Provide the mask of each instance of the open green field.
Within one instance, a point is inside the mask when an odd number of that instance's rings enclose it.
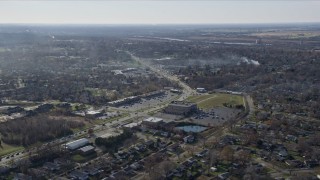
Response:
[[[0,53],[9,51],[11,50],[6,48],[0,47],[0,48]]]
[[[221,107],[225,106],[222,104],[227,104],[231,106],[242,105],[243,105],[243,97],[239,95],[226,94],[222,93],[215,93],[215,94],[193,96],[191,96],[187,98],[187,101],[193,102],[197,104],[199,108],[206,109],[208,109],[216,107]]]
[[[72,156],[71,155],[71,159],[76,162],[81,163],[86,162],[92,159],[97,157],[97,155],[98,154],[95,153],[85,156],[78,154],[76,154]]]
[[[2,142],[2,147],[0,147],[0,157],[14,152],[17,151],[25,149],[21,146],[14,146],[8,145]]]

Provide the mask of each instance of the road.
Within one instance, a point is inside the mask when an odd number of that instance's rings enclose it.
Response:
[[[88,128],[78,132],[52,141],[48,143],[43,143],[42,145],[25,150],[12,153],[5,156],[0,159],[0,165],[5,165],[18,160],[28,157],[29,153],[33,154],[36,153],[37,149],[45,148],[48,144],[55,145],[60,145],[67,142],[77,139],[87,133]],[[111,122],[104,125],[94,125],[90,127],[96,132],[106,131],[107,134],[108,129],[113,128],[112,126],[116,124],[120,124],[129,120],[136,121],[138,120],[138,117],[143,117],[148,116],[148,113],[152,112],[157,111],[167,106],[171,101],[163,102],[159,105],[152,106],[141,111],[135,112],[137,111],[125,111],[130,114],[127,116]],[[131,52],[127,52],[132,58],[132,59],[138,62],[143,66],[148,68],[155,73],[169,80],[177,83],[182,89],[182,93],[178,100],[184,100],[191,95],[196,92],[185,83],[180,80],[175,76],[169,74],[162,69],[158,69],[152,65],[135,56]]]
[[[182,93],[180,98],[177,100],[181,101],[184,100],[188,97],[193,94],[196,94],[195,90],[194,90],[185,83],[178,78],[177,76],[169,74],[168,72],[162,69],[159,69],[154,66],[147,61],[144,60],[127,51],[123,51],[130,55],[132,59],[138,62],[143,66],[149,68],[150,70],[163,77],[178,84],[182,89]]]

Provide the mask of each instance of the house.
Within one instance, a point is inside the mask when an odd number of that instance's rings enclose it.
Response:
[[[54,158],[54,163],[60,165],[65,165],[71,163],[71,161],[67,159],[61,158],[56,158],[55,160]]]
[[[87,180],[89,178],[87,173],[77,170],[72,171],[70,174],[69,172],[69,177],[72,178],[74,178],[80,180]]]
[[[225,135],[227,136],[222,137],[219,143],[219,144],[224,146],[225,145],[233,145],[239,141],[239,139],[237,137],[229,135]]]
[[[278,152],[278,156],[284,157],[284,158],[288,156],[288,154],[287,150],[281,150]]]
[[[150,141],[145,142],[145,145],[149,148],[154,148],[155,146],[155,142],[152,140],[148,140]]]
[[[47,169],[51,171],[55,171],[60,170],[60,165],[59,165],[55,163],[50,162],[46,162],[46,164],[45,162],[43,166],[46,170]]]
[[[115,155],[117,159],[126,159],[129,155],[127,152],[123,151],[118,151],[118,152],[113,155]]]
[[[165,131],[161,131],[160,134],[162,137],[166,137],[166,138],[170,137],[170,133]]]
[[[135,148],[133,147],[131,147],[130,149],[129,147],[128,154],[132,155],[137,154],[137,152]]]
[[[301,168],[303,165],[304,164],[300,161],[296,160],[286,160],[285,163],[289,166],[293,168]]]
[[[146,150],[146,149],[145,145],[141,144],[139,144],[135,146],[135,149],[140,152],[145,152]]]
[[[120,171],[112,173],[109,177],[113,179],[120,179],[126,176],[127,174],[123,171]]]
[[[305,166],[306,166],[310,168],[311,168],[315,167],[319,165],[319,162],[316,160],[305,160],[304,162]]]
[[[14,175],[13,180],[32,180],[32,177],[24,174],[22,173],[18,173]]]
[[[287,135],[286,138],[286,140],[293,142],[297,142],[298,140],[298,138],[296,136],[292,135]]]
[[[189,135],[183,138],[183,139],[185,143],[193,143],[195,141],[195,137],[193,135]]]
[[[128,167],[123,168],[123,172],[124,171],[126,175],[135,175],[134,171],[133,170],[130,166],[126,166]]]
[[[180,145],[178,143],[174,143],[176,144],[173,144],[168,147],[167,148],[168,151],[171,152],[176,152],[180,147]]]
[[[228,172],[224,173],[220,174],[219,173],[218,178],[223,180],[227,179],[230,175],[230,173]]]
[[[101,171],[97,168],[92,167],[89,167],[85,168],[82,170],[90,176],[94,176],[98,175]]]
[[[139,170],[143,168],[143,166],[137,162],[136,162],[132,164],[131,163],[130,167],[135,170]]]
[[[196,154],[196,156],[201,158],[205,156],[208,152],[208,149],[206,149]]]

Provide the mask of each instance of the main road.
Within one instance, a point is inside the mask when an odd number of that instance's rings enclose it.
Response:
[[[18,151],[5,156],[0,159],[0,165],[5,165],[11,162],[13,162],[23,158],[28,157],[29,152],[32,154],[37,152],[37,149],[42,149],[49,145],[53,146],[54,145],[59,145],[64,143],[70,141],[77,139],[87,133],[87,129],[59,139],[56,139],[48,143],[45,143],[41,145],[36,147],[30,148],[28,150]],[[163,103],[147,108],[142,111],[141,110],[136,112],[135,111],[129,112],[128,111],[129,115],[121,118],[117,119],[117,121],[113,121],[104,125],[94,125],[91,127],[95,132],[108,131],[108,129],[113,128],[112,125],[119,124],[126,122],[130,120],[137,120],[139,117],[148,116],[148,113],[152,112],[157,111],[167,106],[171,101],[168,101]],[[175,76],[169,74],[162,69],[158,69],[146,61],[139,58],[127,51],[124,51],[130,55],[132,59],[138,62],[143,66],[148,68],[155,73],[165,78],[178,84],[182,89],[182,93],[178,100],[184,100],[191,95],[195,93],[193,89],[191,88],[185,83]]]
[[[182,93],[179,99],[177,100],[184,100],[191,95],[196,93],[195,91],[184,82],[180,80],[177,76],[173,75],[170,74],[161,68],[157,68],[149,62],[146,60],[144,60],[136,56],[132,53],[128,51],[123,51],[130,55],[133,60],[138,62],[139,63],[143,66],[149,68],[150,70],[163,77],[178,84],[182,89]]]

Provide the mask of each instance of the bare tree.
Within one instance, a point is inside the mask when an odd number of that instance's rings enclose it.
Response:
[[[168,160],[161,162],[158,167],[158,171],[161,172],[162,175],[166,178],[167,178],[169,172],[175,168],[176,166],[177,165],[173,162]]]
[[[222,159],[227,161],[231,161],[233,160],[234,152],[234,151],[231,146],[225,146],[220,153],[220,155]]]

